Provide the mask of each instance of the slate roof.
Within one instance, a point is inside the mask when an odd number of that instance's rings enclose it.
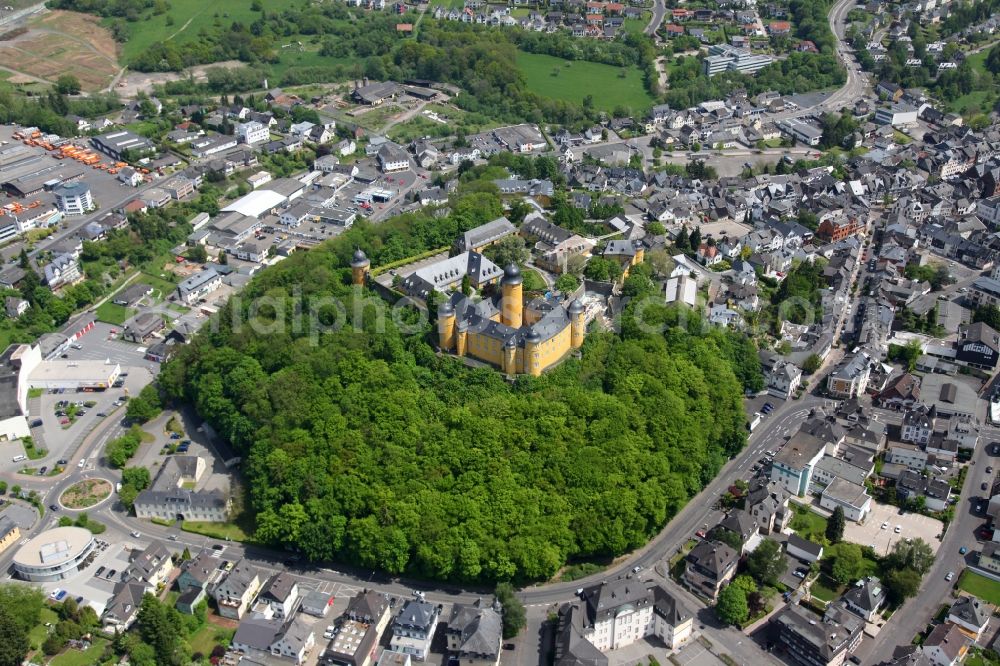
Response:
[[[436,606],[428,603],[415,600],[408,600],[399,614],[394,620],[393,626],[402,628],[409,627],[414,627],[428,632],[438,613]]]
[[[952,606],[949,612],[949,617],[955,617],[970,625],[983,628],[991,615],[990,609],[976,597],[968,596],[962,596]]]
[[[506,217],[500,217],[463,233],[457,243],[458,249],[463,252],[495,241],[515,233],[516,229]]]
[[[842,598],[851,605],[861,609],[867,612],[872,612],[876,611],[884,605],[886,598],[886,594],[880,580],[877,577],[871,576],[867,578],[860,580],[852,587],[843,594]]]
[[[468,654],[487,655],[494,659],[499,655],[502,635],[501,615],[491,608],[480,608],[475,605],[457,604],[453,608],[451,617],[448,623],[448,632],[460,634],[458,652]]]

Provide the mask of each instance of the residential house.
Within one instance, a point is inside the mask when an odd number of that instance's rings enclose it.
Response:
[[[440,610],[437,606],[418,600],[407,600],[400,612],[393,621],[390,648],[395,651],[407,654],[419,661],[425,660],[429,653],[431,644],[439,618]]]
[[[0,553],[19,541],[21,537],[20,527],[9,516],[0,514]]]
[[[269,616],[279,619],[283,619],[290,616],[297,605],[299,600],[299,582],[286,571],[281,571],[271,579],[260,594],[257,600],[257,606],[267,606]]]
[[[231,649],[246,656],[250,660],[260,663],[267,663],[271,657],[277,657],[297,665],[303,664],[315,644],[314,632],[301,617],[297,617],[281,620],[275,618],[249,617],[241,621],[231,642]]]
[[[828,377],[827,388],[831,395],[840,399],[857,397],[863,394],[867,387],[870,376],[870,366],[871,360],[865,352],[859,351],[854,353],[847,355]]]
[[[370,666],[378,649],[379,641],[391,616],[388,597],[373,590],[362,590],[351,598],[343,615],[338,619],[333,636],[327,648],[320,657],[320,663],[324,666]]]
[[[154,592],[162,585],[166,583],[174,568],[173,560],[170,552],[161,542],[154,540],[143,550],[134,556],[128,568],[124,573],[125,579],[144,584],[148,592]]]
[[[686,555],[686,565],[682,580],[688,587],[705,597],[714,600],[722,588],[726,584],[735,576],[739,555],[734,549],[723,543],[707,540],[702,540]]]
[[[8,318],[16,319],[25,313],[30,307],[30,303],[21,298],[9,296],[4,299],[5,307],[5,311]]]
[[[802,497],[809,491],[815,466],[825,453],[826,446],[823,440],[800,430],[793,435],[772,460],[770,479],[780,485],[790,493]]]
[[[772,639],[791,661],[812,666],[838,666],[844,663],[847,657],[860,643],[863,637],[864,621],[837,605],[832,605],[821,621],[817,620],[810,611],[796,604],[790,604],[770,618],[769,622]]]
[[[837,477],[822,491],[820,505],[824,508],[832,511],[838,507],[842,508],[847,519],[857,522],[862,522],[871,510],[871,499],[864,486]]]
[[[767,375],[767,390],[770,395],[787,400],[797,390],[801,383],[803,373],[799,367],[789,361],[781,360],[777,360],[772,367],[770,371]]]
[[[232,619],[241,619],[248,609],[260,590],[262,583],[260,572],[245,559],[241,559],[232,569],[226,577],[214,590],[213,594],[219,609],[219,615]]]
[[[971,643],[969,639],[957,625],[951,622],[945,622],[934,627],[922,644],[923,653],[929,660],[933,666],[954,666],[962,662],[969,649]]]
[[[930,441],[934,430],[937,417],[936,407],[933,405],[929,407],[923,404],[919,404],[905,412],[901,425],[900,436],[902,441],[926,446]]]
[[[106,631],[112,632],[123,632],[129,629],[135,620],[142,601],[143,596],[147,591],[144,583],[131,581],[122,581],[115,585],[112,596],[105,607],[101,617],[102,623]]]
[[[500,661],[502,633],[502,621],[500,613],[492,607],[484,607],[479,601],[473,604],[455,604],[446,628],[447,649],[450,654],[457,659],[460,664],[468,664],[472,666],[498,666]]]
[[[962,596],[951,606],[946,620],[955,624],[967,636],[974,641],[978,641],[986,629],[992,613],[992,608],[984,602],[973,596]]]
[[[840,601],[848,610],[862,618],[869,623],[873,622],[887,602],[887,594],[881,582],[877,577],[869,576],[858,581],[841,596]]]

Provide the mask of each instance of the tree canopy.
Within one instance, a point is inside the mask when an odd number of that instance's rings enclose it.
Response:
[[[377,317],[386,304],[369,292],[351,289],[348,265],[356,245],[365,250],[374,267],[450,243],[457,233],[496,216],[499,202],[495,194],[479,192],[453,200],[449,217],[414,214],[371,227],[361,222],[338,239],[263,271],[209,328],[164,367],[158,382],[168,398],[187,401],[243,454],[249,507],[256,517],[255,539],[277,546],[296,545],[310,560],[344,559],[368,567],[452,580],[519,580],[551,577],[569,557],[615,556],[644,544],[745,442],[741,384],[730,360],[740,346],[726,333],[664,325],[662,332],[590,333],[582,355],[537,378],[523,376],[508,384],[496,369],[471,368],[433,351],[433,325],[424,323],[414,334],[401,331],[408,318]],[[254,299],[264,296],[286,305],[256,319],[286,317],[284,327],[233,326],[246,317]],[[338,328],[330,325],[335,311],[318,304],[340,300],[353,320]],[[290,299],[293,289],[301,295],[297,307]]]

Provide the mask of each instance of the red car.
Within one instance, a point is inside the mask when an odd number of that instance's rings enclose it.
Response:
[[[704,530],[699,530],[696,532],[696,536],[700,538],[705,538],[706,534]]]

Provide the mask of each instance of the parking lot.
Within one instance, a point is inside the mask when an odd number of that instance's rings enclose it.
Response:
[[[847,520],[844,536],[844,540],[873,548],[878,555],[886,555],[896,541],[908,538],[920,538],[929,544],[935,553],[940,545],[939,537],[942,531],[941,521],[919,514],[910,512],[900,515],[898,507],[873,502],[871,512],[863,525]],[[883,523],[887,523],[886,529],[882,528]],[[901,530],[896,532],[897,525]]]
[[[128,568],[130,561],[130,549],[142,550],[146,545],[130,541],[123,543],[110,543],[115,539],[106,535],[97,538],[99,542],[92,554],[92,558],[86,566],[67,579],[38,584],[47,596],[57,589],[65,590],[69,598],[83,597],[82,604],[91,605],[100,616],[113,594],[115,584],[121,580],[120,574]],[[96,575],[98,571],[102,571],[100,575]]]
[[[144,358],[146,346],[118,339],[112,331],[120,334],[122,327],[102,322],[96,322],[94,328],[76,343],[81,349],[71,347],[64,352],[66,360],[108,360],[113,363],[121,364],[123,373],[134,367],[154,368],[158,371],[157,364]]]
[[[197,430],[198,425],[185,420],[182,414],[172,411],[167,411],[144,426],[144,430],[153,436],[153,441],[141,445],[134,459],[135,464],[148,468],[154,479],[170,455],[181,455],[198,456],[205,461],[205,472],[195,486],[194,490],[216,490],[229,494],[231,487],[230,473],[224,463],[209,444],[205,433]],[[174,417],[182,428],[182,432],[173,439],[166,429],[167,423]],[[188,450],[168,453],[186,441]]]

